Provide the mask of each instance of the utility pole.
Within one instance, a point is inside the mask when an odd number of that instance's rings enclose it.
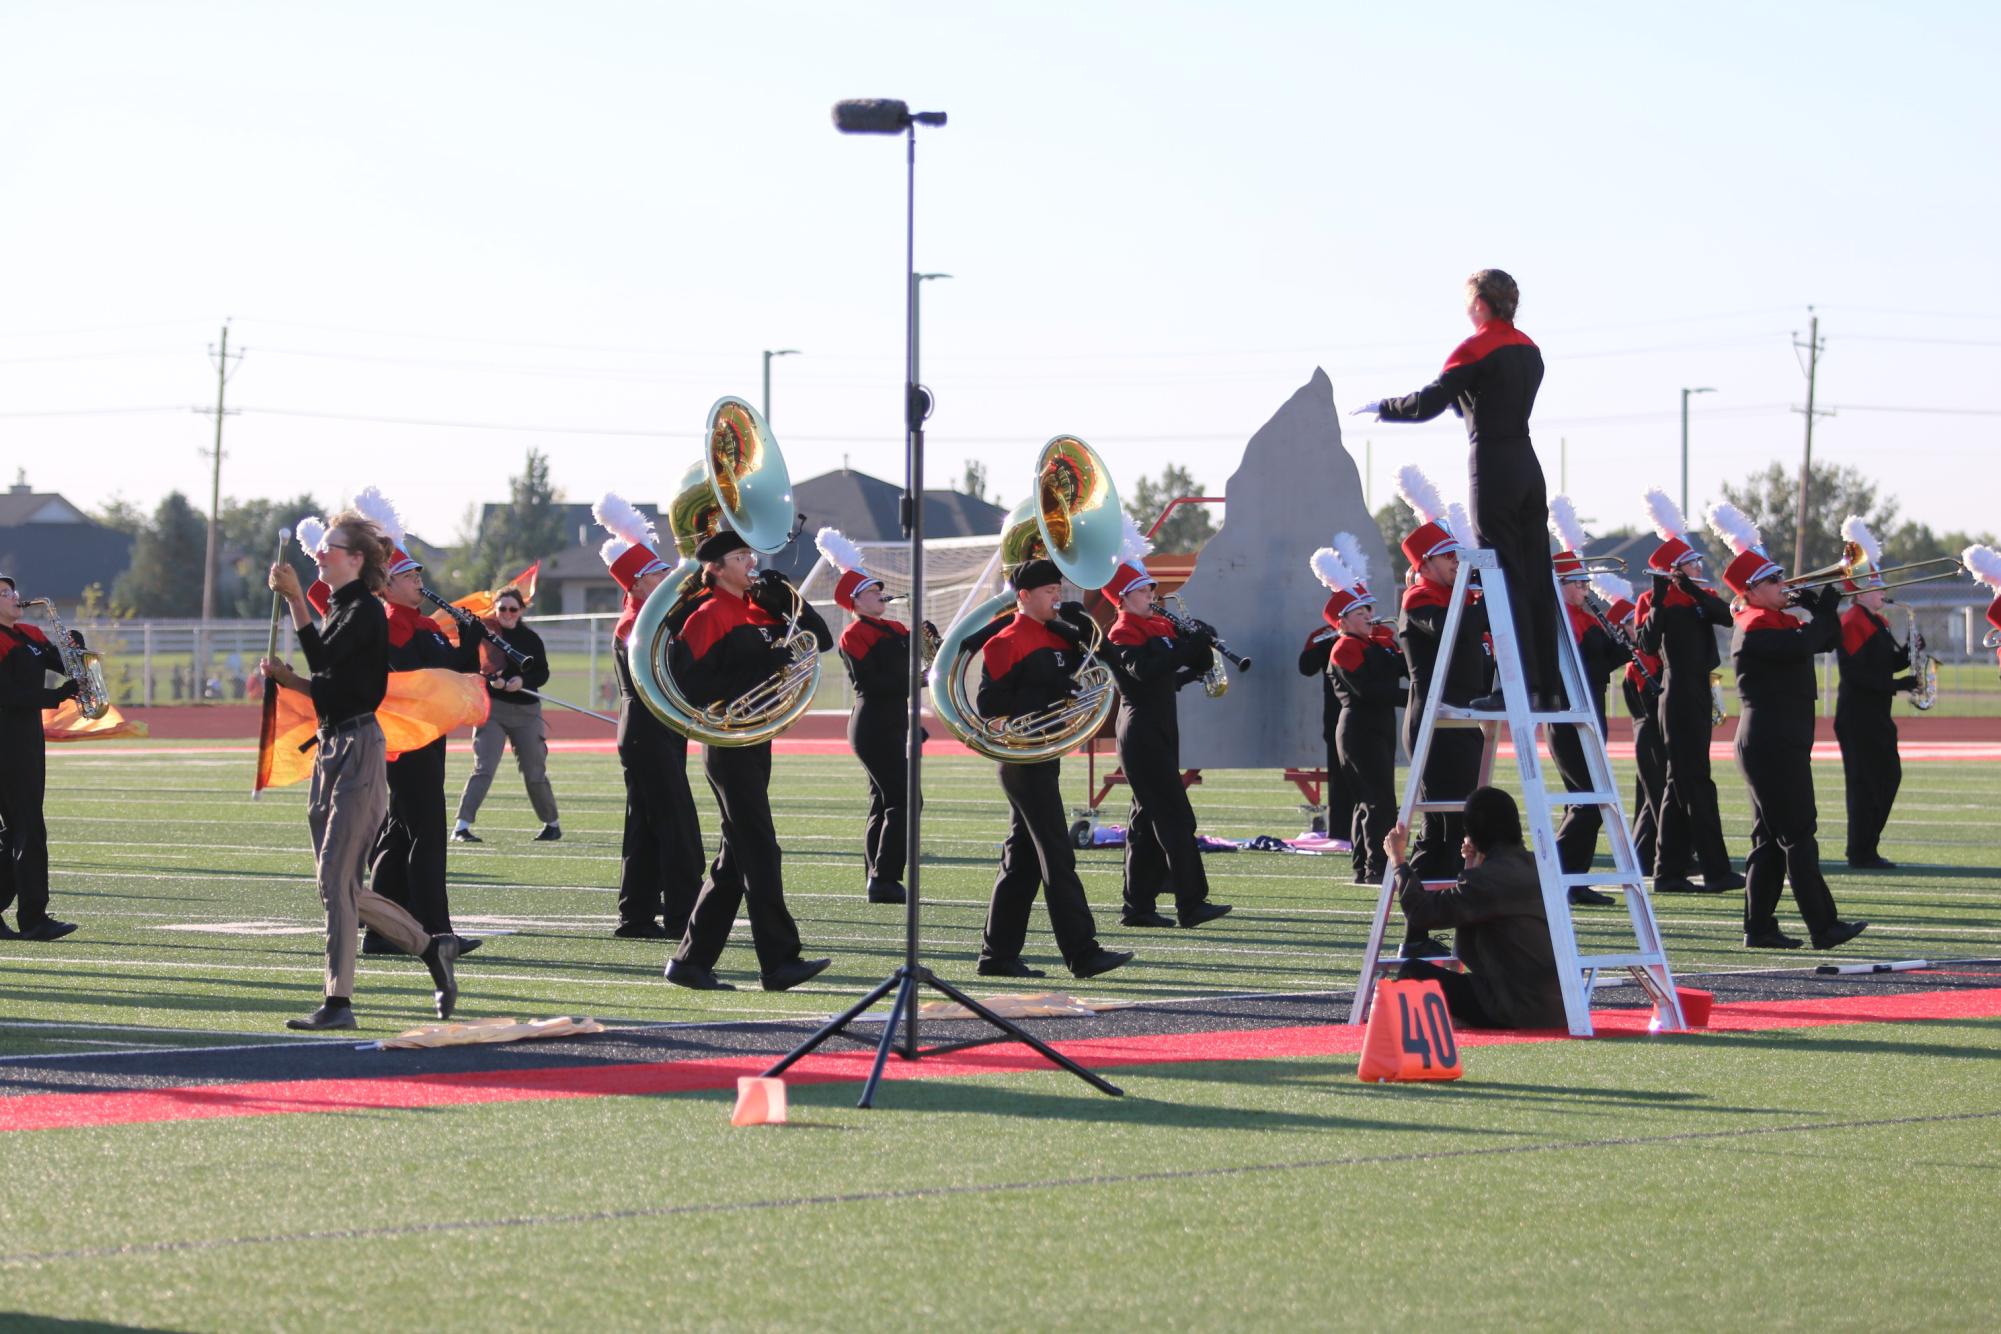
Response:
[[[770,401],[771,379],[771,363],[774,357],[801,354],[797,349],[763,350],[763,381],[762,412],[768,425],[770,421],[771,406]]]
[[[242,352],[231,354],[228,347],[229,323],[226,319],[221,331],[219,345],[210,345],[209,354],[217,368],[217,399],[212,414],[215,420],[213,446],[208,452],[212,465],[210,504],[208,508],[202,606],[203,623],[214,620],[219,558],[219,540],[220,473],[224,455],[222,444],[224,417],[235,412],[225,408],[225,391],[232,369],[232,357],[240,364]],[[210,409],[194,408],[195,413],[209,415]]]
[[[1814,422],[1817,415],[1834,415],[1831,411],[1817,413],[1815,407],[1818,357],[1825,345],[1818,333],[1818,316],[1812,315],[1813,307],[1808,306],[1811,317],[1809,340],[1804,345],[1794,338],[1795,353],[1802,348],[1808,352],[1806,370],[1808,389],[1804,411],[1805,421],[1804,451],[1798,490],[1795,543],[1792,568],[1796,574],[1805,568],[1805,543],[1808,513],[1808,496],[1812,462],[1812,446]]]
[[[1680,505],[1684,517],[1689,513],[1688,461],[1689,421],[1689,399],[1691,395],[1715,392],[1711,387],[1682,387],[1681,392],[1681,472]]]

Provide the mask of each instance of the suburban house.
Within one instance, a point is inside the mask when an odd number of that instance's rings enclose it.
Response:
[[[0,498],[0,571],[14,578],[24,598],[46,597],[56,603],[64,619],[74,619],[86,589],[95,583],[106,593],[129,565],[133,537],[98,523],[59,494],[34,492],[23,472]]]

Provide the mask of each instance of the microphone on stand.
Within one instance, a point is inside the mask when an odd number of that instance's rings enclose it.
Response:
[[[833,117],[836,128],[843,133],[866,134],[901,134],[912,124],[939,126],[946,124],[947,117],[945,112],[911,112],[906,102],[896,99],[850,99],[835,103]]]

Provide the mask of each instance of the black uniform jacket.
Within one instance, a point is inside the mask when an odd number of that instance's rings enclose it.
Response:
[[[1810,741],[1818,690],[1815,655],[1834,648],[1840,637],[1839,590],[1831,585],[1812,603],[1812,619],[1804,624],[1786,613],[1748,608],[1736,616],[1732,642],[1732,655],[1737,677],[1737,688],[1745,709],[1771,715],[1783,723],[1802,726]],[[1739,725],[1742,733],[1750,724]]]
[[[1588,609],[1565,607],[1578,643],[1590,694],[1593,699],[1602,735],[1606,727],[1605,696],[1612,673],[1622,664],[1630,663],[1632,655],[1612,638]]]
[[[1353,709],[1356,724],[1375,717],[1386,730],[1394,727],[1394,708],[1404,701],[1405,660],[1398,647],[1395,633],[1387,626],[1374,626],[1367,637],[1340,633],[1330,656],[1329,677],[1345,713]]]
[[[1884,619],[1859,604],[1850,607],[1841,617],[1841,636],[1836,650],[1839,670],[1838,702],[1884,709],[1899,688],[1896,675],[1911,668],[1909,646],[1897,645]]]
[[[1565,1014],[1536,865],[1531,854],[1519,844],[1494,849],[1479,866],[1467,868],[1451,888],[1427,891],[1409,862],[1397,869],[1400,903],[1413,929],[1427,932],[1452,927],[1457,955],[1467,964],[1469,977],[1485,1011],[1507,1027],[1539,1028],[1564,1026]]]
[[[1644,651],[1658,656],[1663,664],[1663,685],[1670,696],[1686,700],[1702,699],[1701,709],[1707,713],[1708,675],[1721,664],[1714,628],[1732,625],[1729,606],[1712,590],[1692,582],[1655,575],[1651,605],[1641,614],[1639,644]],[[1682,706],[1693,710],[1693,703]]]
[[[1338,631],[1324,624],[1309,635],[1298,659],[1298,671],[1303,676],[1320,676],[1322,692],[1322,740],[1333,743],[1342,705],[1335,692],[1330,667],[1330,657]]]
[[[1108,657],[1121,693],[1121,716],[1131,711],[1173,717],[1176,691],[1197,678],[1213,664],[1213,651],[1207,643],[1179,638],[1172,624],[1163,617],[1136,616],[1120,611],[1106,637],[1110,646]]]
[[[1379,416],[1384,420],[1428,421],[1440,415],[1449,405],[1464,419],[1470,442],[1526,439],[1529,435],[1529,420],[1544,371],[1542,356],[1533,342],[1509,321],[1494,320],[1459,345],[1448,359],[1438,379],[1415,393],[1381,402]]]
[[[775,602],[778,595],[764,591],[771,585],[757,584],[746,599],[718,587],[690,614],[674,647],[672,665],[676,681],[691,703],[704,706],[735,699],[790,663],[790,654],[781,645],[786,621],[756,598]],[[814,635],[822,652],[834,646],[832,632],[811,605],[803,605],[800,624]]]
[[[399,671],[442,668],[463,673],[477,673],[480,668],[480,647],[485,635],[483,627],[475,632],[462,632],[463,643],[455,644],[438,623],[420,611],[390,604],[386,608],[389,671]]]
[[[38,627],[19,622],[12,628],[0,628],[0,710],[12,721],[23,720],[39,735],[41,728],[40,711],[56,706],[77,693],[74,683],[67,680],[55,688],[46,684],[46,673],[64,673],[60,653]]]
[[[1034,712],[1076,694],[1074,674],[1083,663],[1083,631],[1060,616],[1045,624],[1018,613],[981,645],[982,669],[975,705],[981,717],[991,720]]]
[[[872,702],[909,700],[909,630],[897,621],[860,615],[843,630],[838,642],[838,647],[858,700]]]
[[[1451,587],[1422,578],[1404,592],[1401,635],[1410,679],[1409,707],[1414,711],[1421,709],[1431,685],[1448,610]],[[1485,692],[1487,662],[1481,641],[1489,628],[1485,605],[1470,595],[1461,617],[1457,642],[1446,671],[1445,702],[1461,706]]]

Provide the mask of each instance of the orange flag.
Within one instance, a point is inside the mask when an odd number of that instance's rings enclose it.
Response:
[[[460,727],[486,722],[490,701],[483,679],[474,674],[432,668],[388,674],[388,691],[376,714],[385,736],[388,760],[422,747]],[[264,787],[294,785],[310,776],[314,761],[312,750],[299,748],[316,735],[316,718],[309,695],[289,689],[279,691],[276,730],[270,745],[259,753],[259,771]]]
[[[482,619],[491,618],[494,607],[494,589],[472,593],[455,601],[453,605]],[[497,586],[501,588],[512,586],[520,589],[525,602],[533,603],[539,569],[539,559],[511,579]],[[456,644],[458,640],[458,623],[447,611],[440,609],[433,613],[432,617]]]
[[[149,731],[145,723],[125,718],[115,706],[109,706],[103,716],[95,720],[84,717],[74,700],[63,701],[57,708],[42,711],[45,739],[54,742],[71,742],[147,736]]]

